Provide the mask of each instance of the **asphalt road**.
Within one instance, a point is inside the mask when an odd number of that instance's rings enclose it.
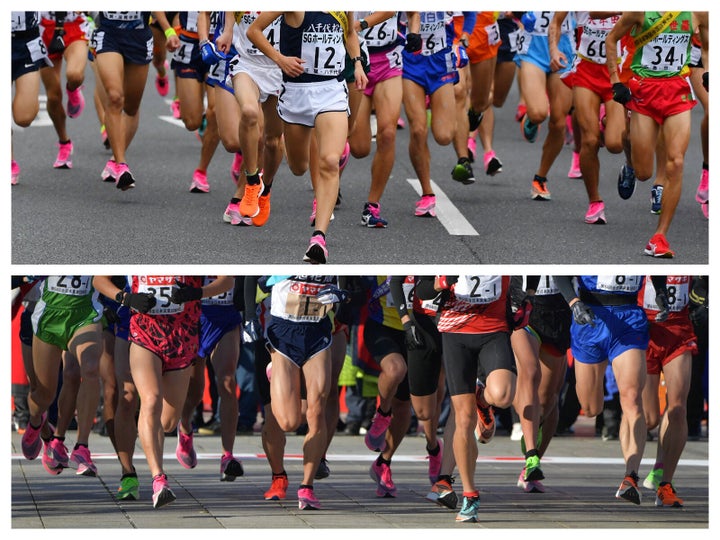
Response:
[[[170,117],[169,98],[161,98],[154,89],[154,68],[150,68],[138,133],[127,154],[138,187],[124,193],[99,179],[101,171],[110,154],[100,143],[99,126],[92,103],[94,79],[88,66],[84,91],[88,104],[81,118],[67,121],[75,149],[72,170],[53,170],[57,138],[44,109],[30,128],[13,130],[14,157],[21,166],[20,184],[11,189],[12,233],[12,264],[300,264],[311,232],[308,219],[313,197],[308,176],[296,178],[283,163],[274,185],[271,220],[262,228],[231,226],[220,219],[234,188],[229,173],[232,157],[220,146],[209,169],[210,194],[191,194],[188,187],[199,157],[199,140]],[[370,158],[350,160],[341,181],[343,199],[328,233],[329,263],[345,265],[392,264],[666,264],[669,260],[656,260],[643,254],[643,248],[654,231],[657,217],[650,214],[650,181],[639,185],[633,198],[623,202],[616,193],[616,177],[623,158],[601,150],[601,191],[606,203],[607,225],[587,225],[582,221],[588,204],[582,180],[567,179],[572,148],[564,147],[548,177],[553,201],[539,202],[530,199],[530,183],[539,161],[546,128],[542,127],[536,144],[525,143],[514,119],[517,91],[514,87],[505,105],[496,115],[495,149],[503,164],[503,173],[488,177],[476,163],[477,182],[469,187],[453,181],[449,175],[457,159],[451,146],[441,147],[431,140],[431,172],[439,202],[439,218],[417,218],[412,213],[418,196],[413,187],[414,174],[408,154],[408,129],[397,132],[397,159],[382,204],[382,214],[389,222],[388,229],[368,229],[360,225],[360,215],[369,187]],[[693,196],[701,174],[699,127],[702,111],[699,105],[693,112],[692,138],[686,159],[683,194],[668,238],[677,255],[673,263],[708,264],[708,224]]]

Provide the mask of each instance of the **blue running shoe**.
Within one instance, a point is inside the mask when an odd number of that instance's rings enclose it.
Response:
[[[621,169],[618,175],[618,183],[617,187],[619,196],[625,200],[629,199],[634,193],[636,185],[636,179],[634,169],[626,163],[621,168]]]
[[[657,184],[652,186],[651,191],[651,213],[657,215],[661,214],[661,206],[662,200],[663,186]]]
[[[472,522],[474,523],[478,521],[478,514],[480,501],[479,496],[475,497],[469,497],[465,496],[464,498],[462,507],[456,516],[456,521],[463,522]]]
[[[538,133],[539,126],[531,122],[526,113],[521,120],[521,127],[523,136],[528,142],[533,143],[536,141]]]
[[[370,228],[383,228],[387,227],[388,223],[387,221],[380,217],[380,203],[374,203],[366,202],[361,217],[362,224]]]

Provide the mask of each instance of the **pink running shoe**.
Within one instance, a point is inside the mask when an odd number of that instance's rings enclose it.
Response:
[[[312,488],[302,488],[298,490],[298,503],[299,509],[304,510],[316,510],[321,509],[321,505],[319,501],[316,497]]]
[[[241,174],[241,170],[243,161],[243,156],[241,152],[235,152],[233,162],[231,168],[231,172],[234,183],[237,185]]]
[[[423,195],[420,200],[416,202],[415,207],[415,216],[422,217],[436,217],[435,207],[436,203],[436,198],[434,194],[432,195]]]
[[[71,141],[67,141],[66,143],[58,143],[58,152],[57,157],[53,165],[54,168],[59,169],[68,169],[72,168],[72,163],[71,156],[73,152],[73,146]]]
[[[67,100],[67,114],[69,118],[78,118],[82,113],[85,106],[85,100],[82,91],[82,85],[74,90],[69,90],[66,86]]]
[[[484,163],[486,174],[489,176],[493,176],[501,172],[502,172],[502,163],[497,157],[494,151],[490,150],[484,154]]]
[[[135,180],[126,163],[120,163],[116,165],[115,173],[116,171],[116,176],[115,180],[116,188],[125,191],[135,187]]]
[[[229,203],[223,215],[223,221],[232,225],[237,226],[252,226],[252,218],[245,217],[240,214],[239,207],[238,203]]]
[[[470,136],[469,135],[467,143],[468,153],[468,157],[471,163],[474,163],[476,151],[477,151],[477,143],[474,137]]]
[[[109,159],[101,173],[101,177],[103,181],[108,182],[115,182],[118,175],[117,172],[117,164],[114,159]]]
[[[221,471],[221,481],[225,481],[230,482],[234,481],[236,477],[243,476],[244,472],[241,462],[235,458],[230,452],[224,454],[221,458],[220,473]]]
[[[171,104],[171,108],[172,114],[175,119],[180,119],[181,117],[180,105],[179,98],[175,97],[172,102]]]
[[[15,160],[12,160],[11,165],[11,185],[17,185],[19,181],[20,168],[18,164]]]
[[[339,171],[342,172],[347,165],[349,161],[350,153],[350,146],[348,142],[346,142],[343,152],[339,161]]]
[[[709,219],[709,201],[702,204],[701,207],[703,214],[706,219]]]
[[[69,459],[67,449],[61,440],[54,438],[49,443],[45,443],[45,447],[42,458],[42,462],[43,466],[48,473],[53,475],[57,475],[61,473],[63,469],[69,467]]]
[[[303,258],[303,261],[313,264],[327,264],[328,252],[325,239],[321,234],[316,234],[311,237],[309,246]]]
[[[373,418],[372,423],[365,436],[365,443],[369,450],[380,452],[384,452],[386,445],[386,434],[392,419],[391,413],[386,416],[377,411]]]
[[[107,133],[106,126],[103,124],[100,129],[101,139],[103,146],[107,149],[111,149],[110,141]]]
[[[190,188],[190,192],[195,193],[207,193],[211,190],[207,179],[207,175],[205,171],[201,171],[200,169],[196,169],[193,174],[193,176]]]
[[[317,207],[317,200],[313,198],[313,204],[311,213],[310,218],[310,226],[313,227],[315,226],[315,222]],[[334,211],[331,215],[330,220],[331,221],[335,220]]]
[[[391,470],[389,465],[384,463],[379,466],[375,460],[370,469],[370,476],[377,484],[376,493],[378,497],[396,497],[397,490],[393,482]]]
[[[92,461],[90,452],[87,446],[79,446],[71,452],[70,460],[73,461],[77,466],[77,470],[76,475],[79,475],[93,477],[97,476],[97,469]]]
[[[577,179],[582,178],[582,173],[580,167],[580,156],[578,152],[573,152],[572,157],[571,165],[568,174],[568,178]]]
[[[696,191],[695,199],[701,205],[708,202],[709,194],[709,169],[702,169],[701,180]]]
[[[41,451],[43,442],[40,436],[41,431],[47,419],[47,413],[43,413],[39,427],[35,428],[28,422],[25,433],[23,435],[21,441],[21,445],[24,457],[29,460],[37,458]]]
[[[443,453],[443,444],[441,440],[437,438],[437,441],[439,448],[438,454],[434,456],[428,453],[428,457],[429,463],[428,471],[429,479],[432,486],[438,481],[441,469]]]
[[[564,145],[568,146],[572,146],[574,143],[574,137],[572,121],[572,114],[568,114],[566,117],[566,125]]]
[[[405,120],[401,117],[399,117],[397,123],[397,129],[404,129],[406,126]]]
[[[193,437],[192,433],[188,434],[184,434],[181,430],[179,424],[177,429],[178,441],[176,451],[176,457],[180,464],[187,469],[195,468],[197,464],[197,456],[193,444]]]
[[[539,480],[533,481],[525,481],[525,470],[524,466],[518,478],[517,485],[519,487],[528,493],[544,493],[545,489],[543,485]]]
[[[603,201],[594,201],[589,204],[589,207],[584,219],[585,223],[592,224],[606,224],[607,222],[604,212],[605,208]]]
[[[152,499],[154,508],[159,508],[168,504],[176,500],[176,497],[170,488],[165,474],[159,474],[153,478],[153,492]]]
[[[169,89],[169,81],[168,72],[170,67],[167,59],[164,63],[165,76],[162,76],[158,73],[155,80],[155,86],[158,93],[161,97],[167,96]]]

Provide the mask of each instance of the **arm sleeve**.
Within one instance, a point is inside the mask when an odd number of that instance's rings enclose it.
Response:
[[[476,23],[477,12],[473,11],[470,12],[462,11],[464,18],[462,31],[468,34],[468,35],[472,34]]]
[[[434,286],[435,276],[418,276],[416,279],[415,293],[420,299],[424,300],[428,300],[432,299],[436,297],[439,292],[435,290]]]
[[[245,314],[245,321],[256,318],[256,294],[257,290],[258,276],[245,276],[243,291]]]
[[[574,299],[577,298],[577,295],[574,288],[572,284],[572,276],[553,276],[553,279],[558,287],[564,299],[569,303]]]
[[[666,276],[651,276],[651,279],[656,292],[657,293],[663,293],[667,294],[667,283]]]
[[[406,276],[391,276],[390,283],[390,291],[397,310],[401,318],[408,315],[408,305],[409,301],[404,292],[403,285]]]

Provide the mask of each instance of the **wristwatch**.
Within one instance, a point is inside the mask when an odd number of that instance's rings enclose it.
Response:
[[[369,26],[368,22],[364,19],[360,19],[359,23],[362,31],[366,30]]]

